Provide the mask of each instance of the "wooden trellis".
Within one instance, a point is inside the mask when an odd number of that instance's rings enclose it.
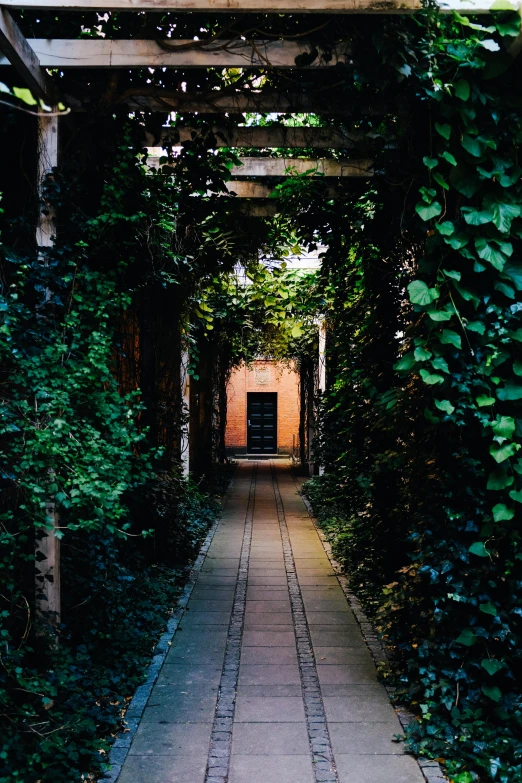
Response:
[[[67,69],[196,68],[291,69],[296,67],[296,58],[315,49],[305,41],[286,40],[181,41],[82,39],[26,39],[9,13],[9,9],[68,12],[170,12],[294,14],[405,14],[420,9],[421,0],[4,0],[0,1],[0,66],[13,65],[24,85],[51,107],[57,105],[59,98],[57,85],[45,69]],[[329,107],[319,94],[289,96],[270,90],[245,90],[221,94],[217,91],[194,95],[140,86],[139,90],[130,86],[118,100],[130,110],[139,111],[221,114],[251,112],[319,112],[350,116],[355,109],[350,106]],[[329,179],[372,176],[371,161],[355,158],[351,160],[258,158],[246,157],[234,172],[228,190],[248,201],[251,214],[274,214],[275,204],[269,201],[275,179],[285,177],[289,163],[303,174],[311,169]],[[355,150],[366,140],[359,135],[328,128],[227,128],[216,123],[217,146],[264,148],[276,147]],[[46,557],[45,566],[39,565],[43,577],[52,576],[55,581],[48,582],[42,609],[60,614],[59,539],[49,535],[39,546]],[[50,121],[43,120],[40,142],[40,174],[44,174],[57,164],[59,120],[55,117]],[[439,0],[440,10],[464,13],[486,13],[499,7],[499,0]],[[319,47],[316,57],[305,66],[309,70],[330,69],[350,57],[348,44],[339,44],[325,58]],[[42,216],[38,228],[38,245],[45,245],[52,241],[52,228],[48,217]],[[190,139],[192,129],[183,127],[174,141],[171,130],[164,130],[160,142],[170,144]],[[356,108],[369,115],[383,113],[386,108],[377,100],[370,106]],[[65,95],[63,102],[74,110],[83,110],[83,105]],[[518,10],[521,3],[502,0],[502,10]],[[188,465],[188,439],[184,435],[183,460]],[[49,505],[49,516],[57,525],[53,506]],[[186,355],[181,373],[186,382]],[[183,395],[188,400],[188,385],[185,381]],[[329,184],[328,196],[335,195],[335,189]]]

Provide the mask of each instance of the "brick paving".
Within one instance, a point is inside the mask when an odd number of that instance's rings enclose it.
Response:
[[[146,706],[117,783],[423,783],[425,779],[416,761],[393,738],[403,731],[383,686],[378,681],[373,660],[286,464],[241,462],[226,505],[171,647]]]

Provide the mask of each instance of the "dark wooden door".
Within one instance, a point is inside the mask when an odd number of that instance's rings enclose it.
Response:
[[[277,393],[255,393],[247,393],[247,415],[248,419],[247,436],[247,452],[254,454],[277,454]]]

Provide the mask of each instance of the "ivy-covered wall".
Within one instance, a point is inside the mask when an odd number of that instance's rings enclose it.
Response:
[[[394,654],[401,696],[419,715],[408,735],[413,750],[442,759],[455,783],[522,780],[520,660],[521,636],[520,474],[520,366],[521,214],[519,62],[509,50],[520,24],[514,15],[492,15],[486,19],[446,18],[429,8],[414,25],[401,22],[403,48],[396,61],[400,90],[412,113],[397,136],[399,149],[394,164],[384,162],[370,193],[329,217],[331,231],[346,240],[331,245],[324,269],[324,289],[329,299],[329,387],[323,403],[321,456],[326,466],[325,476],[312,482],[307,491],[350,572]]]

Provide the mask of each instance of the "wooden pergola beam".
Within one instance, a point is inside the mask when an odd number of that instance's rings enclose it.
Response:
[[[302,148],[325,149],[350,149],[366,140],[370,140],[369,136],[353,131],[345,131],[331,127],[293,127],[281,125],[273,126],[254,126],[229,128],[225,126],[215,125],[211,129],[216,138],[216,147],[257,148]],[[178,127],[170,129],[164,129],[159,140],[159,146],[170,144],[184,143],[191,140],[200,133],[201,129],[186,127]]]
[[[4,53],[6,61],[13,66],[21,78],[24,85],[28,87],[35,96],[42,99],[47,103],[52,105],[56,100],[56,94],[50,78],[44,71],[36,54],[9,13],[5,8],[0,7],[0,50]]]
[[[253,90],[245,90],[229,93],[219,90],[193,94],[159,88],[141,87],[137,86],[126,90],[118,99],[118,103],[124,104],[129,110],[187,114],[197,113],[201,114],[286,113],[310,113],[319,112],[323,114],[347,116],[358,115],[384,115],[391,109],[377,98],[369,104],[362,102],[356,106],[343,102],[333,101],[323,94],[301,92],[290,95],[272,90],[257,91]],[[394,106],[392,111],[397,113],[398,107]]]
[[[269,67],[282,68],[296,68],[296,58],[309,53],[315,47],[306,42],[264,40],[246,41],[240,39],[232,41],[215,41],[202,47],[201,43],[190,39],[160,42],[153,40],[63,39],[29,39],[28,43],[44,68],[76,69],[143,68],[223,68],[236,67],[257,69]],[[318,57],[305,68],[333,67],[346,61],[349,47],[348,43],[339,45],[325,63]],[[0,60],[0,65],[9,64],[7,59]]]
[[[373,175],[372,162],[368,160],[347,160],[341,161],[329,159],[277,158],[257,157],[241,157],[240,160],[242,165],[238,167],[234,166],[231,170],[235,178],[252,177],[283,177],[308,174],[312,176],[327,177],[368,177]]]
[[[254,199],[256,200],[263,199],[272,201],[278,197],[274,194],[275,184],[269,184],[261,182],[232,180],[225,184],[228,192],[235,195],[238,199]],[[333,197],[338,193],[338,189],[333,184],[326,187],[326,193],[328,197]]]
[[[234,180],[242,179],[247,177],[260,178],[284,178],[297,175],[308,175],[314,177],[336,178],[341,177],[361,177],[365,178],[373,176],[372,161],[366,160],[336,160],[321,158],[313,159],[293,158],[251,157],[240,157],[241,165],[232,167],[231,170]],[[160,168],[160,157],[152,156],[147,159],[147,164],[155,168]],[[164,165],[162,169],[176,171],[176,163]]]
[[[422,3],[418,0],[3,0],[2,4],[9,8],[61,11],[90,11],[109,12],[114,11],[178,12],[191,12],[196,11],[208,13],[233,12],[250,13],[309,13],[372,14],[409,13],[421,9]],[[499,0],[438,0],[438,4],[443,12],[457,11],[461,13],[488,13],[492,10],[518,10],[520,6],[519,0],[502,0],[502,8],[499,9]]]

